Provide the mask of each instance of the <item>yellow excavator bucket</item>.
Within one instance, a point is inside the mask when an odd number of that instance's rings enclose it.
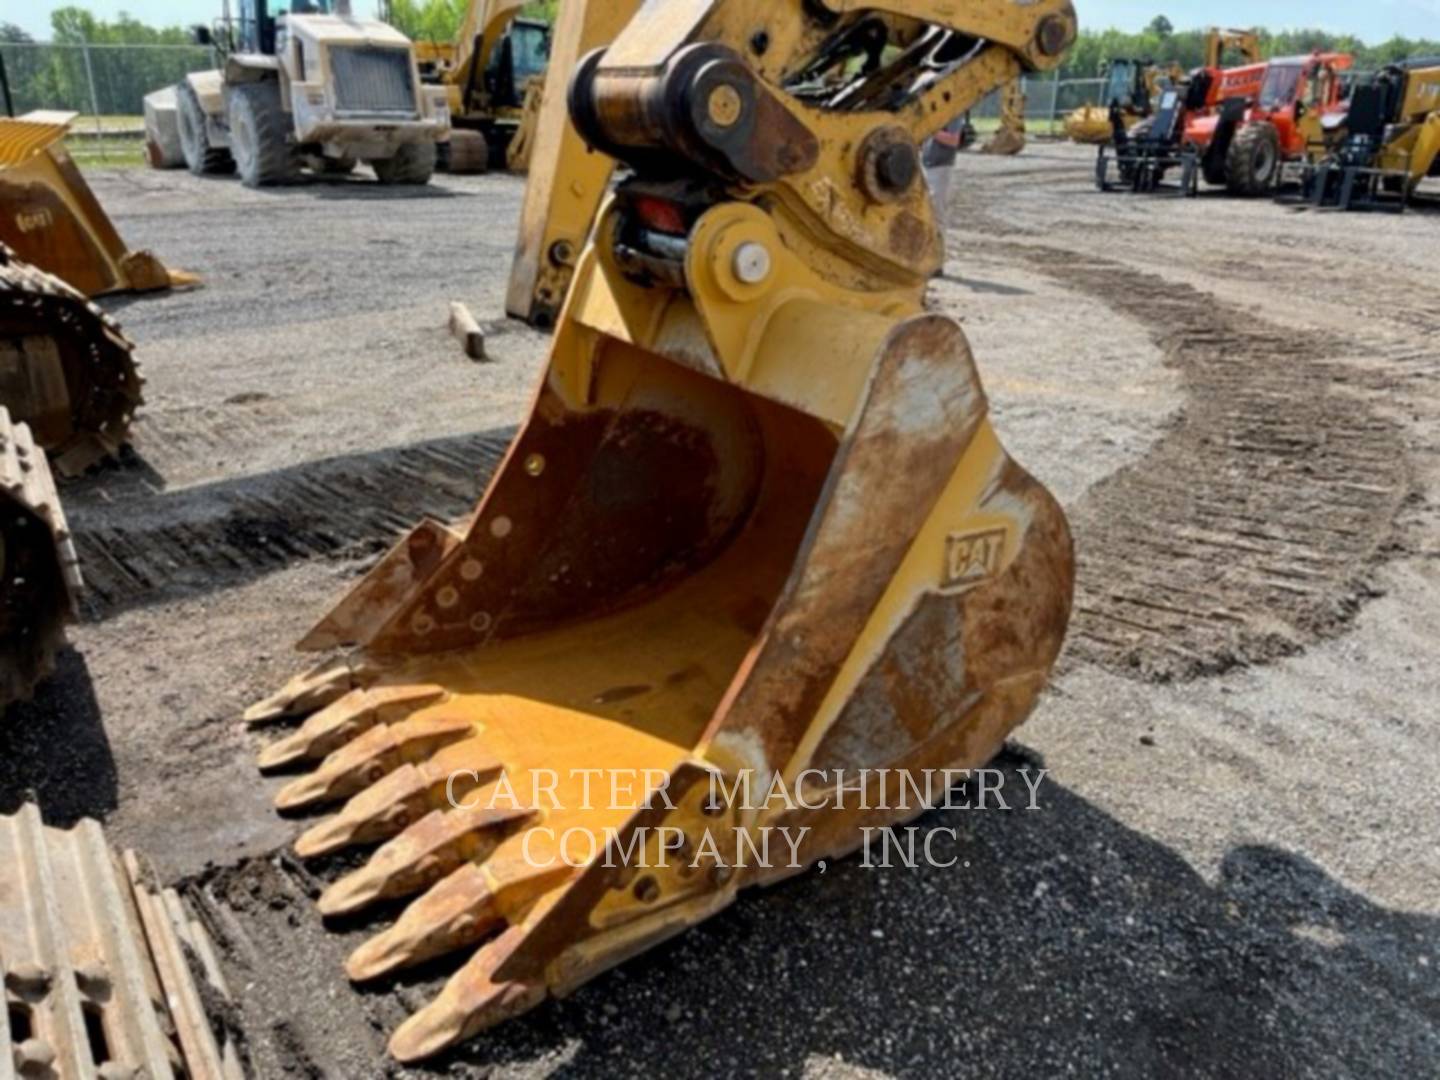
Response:
[[[665,0],[645,4],[608,51],[582,61],[570,94],[581,136],[633,170],[608,202],[579,264],[531,414],[474,514],[458,528],[423,522],[311,631],[300,647],[331,654],[246,715],[255,726],[306,718],[263,750],[262,769],[293,774],[276,799],[286,814],[318,814],[296,843],[302,858],[367,850],[318,900],[327,917],[409,905],[348,959],[350,978],[366,983],[462,949],[472,954],[437,998],[398,1029],[390,1048],[404,1062],[424,1058],[582,982],[726,907],[745,886],[773,882],[861,847],[868,831],[916,818],[968,769],[984,765],[1034,706],[1062,646],[1073,596],[1073,551],[1062,509],[1001,447],[962,326],[921,305],[943,245],[920,168],[919,144],[975,100],[1028,69],[1056,66],[1076,34],[1069,0],[1015,0],[976,11],[935,0],[936,51],[894,49],[889,68],[853,64],[850,42],[874,51],[878,32],[915,42],[915,27],[857,11],[819,16],[811,0],[718,0],[687,5],[684,20]],[[925,85],[907,106],[877,92],[873,111],[817,107],[763,72],[805,72],[803,83],[853,103],[888,85]],[[762,21],[773,31],[761,69],[752,41]]]
[[[1065,128],[1067,136],[1073,142],[1086,145],[1103,145],[1111,140],[1113,133],[1109,109],[1098,105],[1082,106],[1066,117]]]
[[[116,292],[142,292],[195,286],[200,280],[192,274],[168,270],[151,252],[129,250],[66,149],[63,141],[76,114],[63,112],[33,112],[17,119],[0,119],[0,239],[23,260],[59,277],[89,298]]]
[[[1018,79],[1006,85],[1000,96],[1001,109],[1000,124],[996,131],[981,148],[981,153],[1002,156],[1013,156],[1023,152],[1027,144],[1027,127],[1025,118],[1027,106],[1027,100],[1022,82]]]

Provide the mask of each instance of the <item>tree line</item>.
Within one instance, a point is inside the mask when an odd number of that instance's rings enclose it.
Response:
[[[77,49],[26,48],[33,40],[16,25],[0,21],[0,47],[18,112],[40,107],[90,110],[89,84],[83,54]],[[143,94],[176,81],[186,73],[209,65],[208,51],[195,47],[188,49],[92,49],[90,59],[102,113],[138,114]],[[1190,70],[1204,62],[1204,29],[1178,30],[1162,15],[1140,33],[1084,29],[1060,74],[1062,78],[1098,77],[1107,61],[1116,58],[1145,59]],[[1265,57],[1305,54],[1315,49],[1354,53],[1359,70],[1374,70],[1398,60],[1420,56],[1440,56],[1440,41],[1396,37],[1374,46],[1353,37],[1315,30],[1258,32]],[[113,20],[100,19],[79,6],[70,6],[52,12],[50,41],[62,45],[191,45],[189,27],[155,28],[124,14]],[[449,41],[455,37],[470,0],[387,0],[389,21],[416,40]],[[539,0],[527,6],[526,13],[554,19],[557,0]]]
[[[113,21],[102,20],[80,7],[63,7],[52,12],[50,42],[59,45],[91,44],[89,72],[93,72],[98,110],[101,114],[139,114],[144,94],[177,81],[188,72],[208,66],[209,50],[194,46],[189,27],[155,28],[123,14]],[[89,113],[93,107],[85,56],[79,48],[48,49],[34,46],[33,38],[15,24],[0,21],[0,51],[17,114],[40,108],[69,109]],[[133,47],[144,46],[190,46],[186,49]]]

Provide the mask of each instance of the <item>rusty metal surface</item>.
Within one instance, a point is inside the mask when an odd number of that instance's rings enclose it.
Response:
[[[203,930],[187,916],[174,892],[153,888],[133,853],[121,860],[109,849],[99,824],[87,819],[68,832],[44,826],[35,805],[0,820],[0,959],[6,1007],[0,1015],[0,1078],[7,1080],[115,1080],[122,1078],[238,1080],[244,1075],[237,1045],[216,1035],[202,1002],[206,996],[228,997]],[[203,996],[196,975],[208,984]]]
[[[0,243],[0,403],[8,407],[15,421],[31,424],[37,442],[49,452],[61,477],[75,476],[114,456],[127,440],[134,414],[143,403],[142,381],[132,355],[132,346],[112,319],[64,281],[18,259],[12,251]]]
[[[986,416],[987,405],[965,337],[951,320],[928,316],[902,325],[884,346],[864,410],[839,453],[793,575],[781,597],[742,687],[726,705],[711,734],[748,737],[764,747],[766,760],[778,767],[790,758],[864,626]]]
[[[82,587],[76,552],[43,451],[38,448],[26,426],[12,424],[8,411],[0,404],[0,707],[28,697],[36,684],[50,672],[56,651],[63,644],[65,625],[75,617],[77,595]]]

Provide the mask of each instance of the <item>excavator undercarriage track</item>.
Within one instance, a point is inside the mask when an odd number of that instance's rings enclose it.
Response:
[[[74,613],[74,603],[80,584],[76,554],[45,458],[25,426],[13,424],[6,409],[0,405],[0,583],[0,709],[11,702],[28,698],[35,685],[51,671],[56,650],[64,643],[64,627]]]
[[[11,250],[0,244],[0,398],[17,422],[29,423],[36,440],[51,456],[60,477],[76,476],[116,455],[126,440],[134,416],[142,402],[142,382],[128,340],[108,316],[60,279],[17,259]]]

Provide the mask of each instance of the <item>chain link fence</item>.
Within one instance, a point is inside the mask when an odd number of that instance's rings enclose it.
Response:
[[[1026,100],[1026,120],[1029,131],[1035,135],[1062,134],[1065,116],[1081,107],[1100,104],[1106,85],[1106,79],[1061,79],[1043,76],[1022,79]],[[997,92],[983,99],[971,113],[972,120],[981,123],[998,121],[1001,111],[1000,96]]]
[[[145,94],[178,81],[188,73],[215,67],[215,59],[209,47],[185,45],[73,45],[4,42],[0,50],[16,115],[39,109],[75,111],[85,116],[76,129],[112,130],[130,128],[139,132]]]

